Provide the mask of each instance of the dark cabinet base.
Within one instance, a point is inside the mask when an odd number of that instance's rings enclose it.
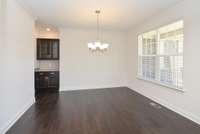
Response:
[[[57,88],[45,88],[41,89],[35,89],[35,94],[42,93],[50,93],[59,92],[59,89]]]
[[[40,93],[44,93],[57,92],[59,91],[59,72],[55,71],[50,71],[52,72],[35,72],[35,93],[36,95]]]

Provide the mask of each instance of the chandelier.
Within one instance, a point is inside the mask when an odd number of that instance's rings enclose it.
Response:
[[[96,10],[95,12],[97,16],[97,38],[95,42],[92,42],[87,44],[88,48],[92,51],[104,51],[108,49],[109,45],[110,44],[104,43],[103,44],[100,40],[100,36],[99,38],[100,34],[100,29],[99,16],[101,12],[100,10]]]

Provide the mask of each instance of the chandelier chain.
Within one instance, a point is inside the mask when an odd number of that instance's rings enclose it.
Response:
[[[97,40],[100,40],[100,17],[99,19],[100,15],[100,10],[96,10],[95,12],[97,15]]]

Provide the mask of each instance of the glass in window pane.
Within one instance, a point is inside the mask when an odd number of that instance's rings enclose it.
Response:
[[[58,51],[59,47],[58,49],[58,43],[55,41],[51,42],[54,44],[52,44],[53,46],[52,50],[53,48],[53,58],[58,58]]]
[[[146,33],[142,35],[142,49],[143,55],[155,55],[156,53],[157,36],[157,32],[156,31],[153,31]]]
[[[173,86],[181,88],[183,84],[183,56],[163,56],[159,58],[160,72],[159,71],[160,75],[160,81],[164,83],[169,84]]]
[[[156,60],[155,56],[143,56],[142,59],[142,76],[147,79],[154,80],[155,80],[156,76],[156,69],[155,71]]]
[[[173,24],[171,24],[167,26],[165,26],[159,29],[158,31],[160,39],[159,48],[159,54],[164,55],[172,55],[179,54],[183,53],[183,21],[178,21],[180,22],[177,22]]]

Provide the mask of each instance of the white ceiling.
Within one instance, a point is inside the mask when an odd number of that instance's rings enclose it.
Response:
[[[153,15],[181,1],[182,0],[20,0],[38,19],[40,21],[59,27],[71,27],[92,28],[96,26],[96,17],[93,10],[100,9],[102,10],[101,17],[101,26],[106,29],[126,30],[143,21]]]

